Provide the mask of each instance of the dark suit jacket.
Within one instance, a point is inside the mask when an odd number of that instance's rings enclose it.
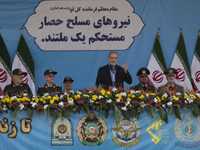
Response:
[[[100,84],[104,89],[108,90],[107,89],[110,87],[108,86],[112,86],[112,81],[110,71],[109,65],[106,65],[104,66],[100,68],[99,68],[96,80],[96,85],[98,88]],[[132,82],[132,78],[130,74],[128,73],[130,72],[125,73],[123,68],[117,65],[115,67],[116,71],[115,82],[115,87],[117,88],[122,87],[120,88],[124,88],[124,81],[129,84],[133,83]]]

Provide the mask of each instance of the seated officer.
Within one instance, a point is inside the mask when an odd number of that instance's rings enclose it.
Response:
[[[42,86],[38,87],[38,89],[37,93],[39,96],[43,96],[44,94],[49,93],[50,96],[55,96],[55,95],[59,96],[61,94],[62,90],[61,86],[57,85],[54,84],[54,75],[58,73],[50,69],[49,69],[44,72],[44,76],[46,81],[46,84]]]
[[[23,78],[22,75],[26,75],[27,74],[26,72],[22,72],[22,70],[18,68],[16,69],[14,69],[12,73],[12,79],[13,83],[6,86],[3,91],[6,96],[7,94],[10,98],[12,96],[16,96],[21,97],[23,93],[24,94],[28,94],[28,97],[32,97],[32,93],[29,86],[27,85],[29,84],[23,83],[22,82]]]
[[[65,77],[63,82],[64,90],[65,93],[69,93],[72,89],[72,84],[74,80],[70,77]]]
[[[146,92],[156,92],[156,88],[154,86],[150,85],[147,83],[148,79],[148,74],[149,76],[150,72],[147,68],[143,67],[139,69],[137,73],[138,79],[140,82],[139,84],[134,86],[130,88],[131,90],[140,91],[142,90]]]
[[[165,71],[164,72],[165,76],[166,74],[167,84],[163,85],[159,87],[158,88],[158,92],[161,93],[168,93],[169,95],[169,91],[175,90],[176,93],[181,93],[184,98],[184,90],[183,86],[179,85],[178,86],[175,82],[176,74],[177,74],[177,70],[174,68],[169,68]]]

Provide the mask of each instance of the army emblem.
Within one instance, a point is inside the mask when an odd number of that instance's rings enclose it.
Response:
[[[182,121],[178,119],[176,119],[176,121],[174,129],[176,136],[180,141],[174,144],[177,146],[184,147],[188,147],[189,144],[190,148],[200,146],[200,141],[199,143],[200,137],[200,117],[198,117],[196,118],[191,115],[191,112],[187,112],[186,114],[181,114],[182,119],[183,117]]]
[[[73,145],[73,125],[70,119],[68,117],[68,119],[62,116],[58,118],[54,118],[56,119],[52,122],[51,133],[51,144],[54,145]]]
[[[136,144],[140,141],[141,136],[139,136],[141,127],[139,123],[136,118],[134,118],[130,120],[131,121],[121,119],[120,123],[117,125],[115,121],[112,127],[113,133],[114,136],[112,137],[114,142],[118,145],[124,147],[128,147],[132,146]]]
[[[107,127],[104,120],[100,117],[95,114],[95,113],[91,112],[90,115],[91,116],[84,116],[79,122],[77,126],[77,134],[79,138],[79,141],[84,145],[91,145],[89,146],[97,145],[101,145],[105,140],[107,133]]]

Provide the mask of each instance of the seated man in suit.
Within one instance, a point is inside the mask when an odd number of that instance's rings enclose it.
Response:
[[[182,97],[183,100],[184,96],[184,90],[183,86],[179,85],[175,83],[176,73],[177,75],[177,70],[174,68],[168,68],[165,72],[164,70],[164,74],[166,75],[167,82],[168,80],[167,84],[163,85],[159,87],[158,88],[158,93],[168,93],[170,96],[170,91],[174,91],[173,90],[177,93],[181,93]]]
[[[13,83],[8,85],[4,88],[4,94],[10,96],[8,97],[15,96],[21,97],[23,93],[24,94],[28,94],[26,95],[31,98],[32,97],[32,93],[30,88],[28,84],[22,82],[23,78],[22,76],[27,74],[26,72],[22,72],[22,70],[18,68],[16,69],[14,69],[12,73],[12,79]]]
[[[44,72],[44,76],[46,81],[46,84],[42,86],[38,87],[38,89],[37,93],[39,96],[43,96],[44,94],[49,93],[50,96],[56,96],[54,95],[60,96],[61,92],[62,94],[62,90],[61,86],[57,85],[54,84],[54,75],[58,73],[50,69],[49,69]]]
[[[98,87],[102,86],[101,87],[107,90],[109,87],[113,87],[120,88],[118,87],[124,88],[124,81],[129,84],[133,83],[132,82],[132,78],[128,71],[128,69],[127,64],[125,64],[121,67],[117,65],[118,57],[118,53],[113,51],[109,53],[108,58],[109,64],[106,65],[100,68],[99,68],[96,80],[96,86]]]
[[[137,85],[133,86],[130,88],[131,90],[140,91],[142,90],[146,92],[151,92],[155,93],[156,92],[156,88],[154,86],[150,85],[149,85],[147,81],[148,81],[148,76],[150,73],[150,72],[147,68],[143,67],[139,69],[136,75],[138,76],[138,80],[141,82]]]

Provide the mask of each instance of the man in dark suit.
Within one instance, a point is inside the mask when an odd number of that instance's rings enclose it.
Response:
[[[132,82],[132,78],[128,71],[128,69],[127,64],[124,64],[121,68],[118,64],[117,66],[118,57],[118,53],[113,51],[109,53],[108,58],[109,64],[106,65],[100,68],[99,68],[96,80],[96,86],[98,87],[102,86],[101,87],[107,90],[109,87],[113,87],[120,88],[118,87],[124,88],[124,81],[129,84],[133,83]]]

